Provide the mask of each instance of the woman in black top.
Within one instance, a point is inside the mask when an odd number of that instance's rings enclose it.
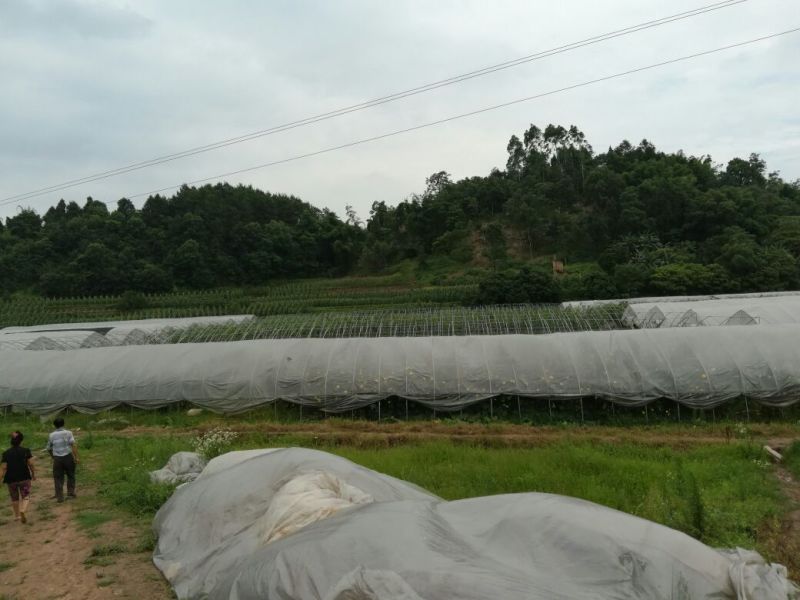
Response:
[[[30,450],[21,446],[24,437],[21,432],[16,431],[11,434],[11,447],[2,454],[2,460],[0,464],[0,475],[8,486],[15,518],[25,523],[27,522],[26,513],[28,506],[32,480],[35,480],[35,472],[32,455]]]

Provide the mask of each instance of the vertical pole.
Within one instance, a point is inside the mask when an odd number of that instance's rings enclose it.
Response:
[[[276,398],[273,402],[273,417],[275,422],[277,422],[277,404],[278,400]]]
[[[550,398],[548,398],[548,407],[550,419],[552,420],[552,402]]]
[[[303,406],[304,405],[300,404],[300,419],[301,423],[303,419]]]
[[[744,397],[746,409],[747,419],[748,422],[750,422],[750,415],[749,406],[746,394]]]
[[[646,423],[649,423],[649,413],[648,404],[645,404],[645,409]]]
[[[716,423],[716,421],[715,408],[712,408],[712,418],[714,423]]]
[[[580,401],[581,420],[582,424],[584,424],[584,406],[583,399],[581,396]]]
[[[490,398],[490,418],[493,418],[493,398]]]
[[[409,400],[405,399],[405,418],[407,422],[409,418],[408,401]]]
[[[381,420],[381,410],[382,402],[383,401],[379,400],[378,405],[378,422],[382,421]]]
[[[517,395],[516,400],[517,398],[518,412],[518,417],[520,422],[522,421],[521,404],[519,395]]]
[[[681,404],[676,401],[677,411],[677,415],[679,423],[681,420],[681,416],[680,405]]]

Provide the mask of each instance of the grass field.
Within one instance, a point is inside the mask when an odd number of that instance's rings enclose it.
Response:
[[[132,516],[145,537],[150,518],[171,493],[171,487],[150,484],[147,472],[162,467],[173,452],[193,449],[194,441],[204,432],[224,426],[236,432],[234,443],[215,451],[265,447],[304,446],[333,452],[363,465],[415,483],[447,499],[530,491],[569,495],[593,501],[676,528],[714,546],[756,548],[771,559],[797,566],[797,557],[783,555],[780,522],[793,506],[782,492],[773,467],[761,449],[762,440],[770,437],[797,438],[800,427],[791,423],[737,425],[723,424],[665,424],[646,427],[561,426],[539,427],[498,421],[484,424],[454,420],[430,422],[382,423],[337,419],[315,422],[270,421],[267,414],[223,418],[207,414],[195,419],[180,413],[117,412],[97,416],[68,415],[69,424],[78,434],[85,465],[83,480],[89,480],[110,512]],[[25,430],[33,449],[42,448],[50,425],[34,417],[8,414],[3,419],[3,428]],[[786,453],[791,466],[800,472],[800,445]],[[90,522],[98,515],[78,517]]]

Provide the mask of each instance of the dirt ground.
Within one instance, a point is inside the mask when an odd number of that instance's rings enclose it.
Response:
[[[150,560],[151,551],[142,540],[141,528],[128,525],[122,520],[106,513],[90,489],[78,488],[79,498],[59,505],[52,497],[52,480],[48,478],[35,481],[26,525],[15,521],[8,498],[3,496],[0,514],[0,600],[97,600],[113,598],[147,599],[168,599],[173,597],[171,590]],[[78,512],[86,513],[92,518],[79,522],[75,517]]]
[[[258,433],[268,437],[295,436],[326,443],[364,447],[387,447],[411,442],[448,441],[482,445],[489,447],[537,447],[560,441],[604,442],[613,444],[628,443],[669,447],[678,449],[748,439],[773,439],[788,443],[800,436],[798,428],[791,424],[753,424],[744,431],[728,425],[692,427],[637,426],[633,427],[585,426],[533,426],[526,424],[502,423],[452,423],[434,420],[402,422],[348,421],[342,418],[298,423],[199,422],[194,428],[154,427],[133,426],[113,433],[124,436],[151,434],[189,435],[219,427],[242,433]]]

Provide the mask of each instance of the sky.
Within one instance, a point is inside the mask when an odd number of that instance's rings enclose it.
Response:
[[[111,204],[125,196],[141,207],[148,192],[321,150],[702,51],[800,27],[800,3],[796,0],[755,0],[561,54],[384,105],[141,170],[25,199],[11,197],[120,167],[302,119],[637,24],[711,4],[714,0],[535,0],[395,0],[386,3],[369,0],[228,0],[222,3],[205,0],[1,0],[0,19],[0,218],[29,207],[42,212],[62,198],[83,204],[87,195]],[[649,139],[659,150],[711,156],[719,164],[757,152],[787,180],[800,179],[800,32],[553,95],[429,128],[225,178],[229,182],[292,195],[343,216],[347,204],[365,219],[374,200],[393,205],[424,189],[426,176],[445,169],[457,180],[505,167],[507,139],[532,125],[577,125],[598,152],[625,140]]]

